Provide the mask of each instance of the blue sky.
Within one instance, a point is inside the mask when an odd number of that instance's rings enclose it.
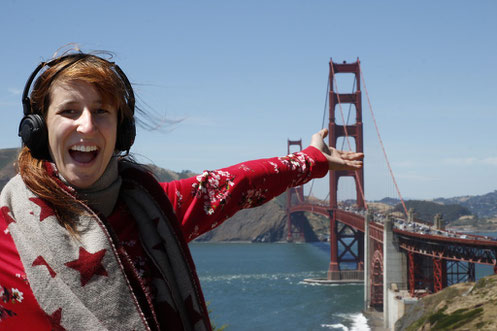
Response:
[[[154,131],[139,129],[134,151],[140,160],[178,171],[188,169],[198,172],[230,165],[249,159],[282,155],[287,151],[286,139],[301,139],[308,145],[311,134],[320,129],[324,107],[329,58],[339,62],[360,59],[371,102],[389,158],[403,196],[409,198],[433,198],[486,193],[497,189],[497,107],[494,100],[497,90],[497,36],[497,1],[340,1],[329,0],[217,1],[23,1],[5,0],[0,7],[1,74],[0,79],[0,148],[18,147],[17,127],[21,116],[20,93],[29,74],[40,61],[51,57],[58,48],[70,42],[78,43],[83,51],[108,50],[116,54],[116,61],[134,84],[142,106],[179,123]],[[394,193],[371,121],[363,86],[363,104],[365,139],[365,189],[367,199],[378,199]],[[312,191],[323,198],[326,193],[326,180],[320,180]],[[350,92],[351,84],[345,78],[341,86],[344,92]]]

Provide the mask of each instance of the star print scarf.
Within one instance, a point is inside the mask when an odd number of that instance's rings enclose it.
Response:
[[[7,212],[10,222],[8,228],[13,238],[22,261],[31,288],[41,308],[48,315],[61,316],[60,325],[69,330],[151,330],[146,320],[124,270],[123,263],[111,235],[99,216],[87,207],[88,214],[79,216],[77,228],[80,235],[79,239],[74,238],[60,225],[51,209],[27,188],[18,174],[2,190],[0,205],[8,208]],[[180,315],[184,330],[210,330],[210,324],[189,251],[178,227],[171,220],[174,216],[167,199],[157,182],[139,170],[128,166],[124,172],[121,195],[138,223],[141,238],[145,249],[163,277],[152,280],[158,291],[156,307],[167,307]]]

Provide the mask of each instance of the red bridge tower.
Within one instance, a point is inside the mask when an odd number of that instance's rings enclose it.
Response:
[[[329,85],[330,83],[329,98],[329,145],[336,148],[338,137],[346,137],[344,139],[355,138],[355,152],[363,152],[363,134],[362,111],[360,80],[361,81],[359,60],[353,63],[348,63],[344,62],[340,64],[334,62],[330,59]],[[341,177],[350,177],[354,178],[356,190],[356,197],[357,207],[364,210],[366,207],[364,199],[364,174],[363,169],[356,171],[330,171],[330,207],[331,211],[330,226],[330,247],[331,253],[330,264],[328,274],[328,279],[342,279],[340,268],[340,262],[357,262],[357,270],[363,270],[363,233],[355,230],[345,225],[338,227],[336,213],[338,206],[337,196],[338,190],[338,182]],[[355,93],[338,93],[336,83],[336,74],[355,74]],[[356,123],[352,125],[347,125],[342,114],[343,125],[336,124],[336,110],[341,111],[342,104],[354,104],[356,111]],[[339,241],[345,251],[338,256],[338,247]],[[357,247],[356,253],[351,247],[356,243]]]

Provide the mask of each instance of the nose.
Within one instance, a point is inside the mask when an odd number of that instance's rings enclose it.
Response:
[[[89,109],[84,109],[79,117],[76,122],[77,126],[77,132],[84,134],[89,134],[93,133],[96,129],[95,123],[94,122],[93,115]]]

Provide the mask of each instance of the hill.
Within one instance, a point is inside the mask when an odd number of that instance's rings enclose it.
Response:
[[[405,202],[407,209],[414,209],[417,218],[430,222],[432,222],[436,214],[442,214],[443,218],[446,223],[450,223],[459,219],[465,216],[470,216],[473,214],[466,207],[456,204],[446,204],[438,203],[430,201],[416,200],[409,200]],[[404,207],[400,204],[397,204],[394,209],[394,211],[402,212]]]
[[[495,312],[497,308],[497,274],[480,279],[477,283],[461,283],[448,287],[437,293],[422,298],[407,311],[402,318],[397,321],[395,325],[395,330],[405,330],[409,331],[422,330],[497,330],[497,321],[495,318]]]
[[[11,177],[15,176],[17,172],[15,163],[16,163],[19,150],[15,148],[11,148],[7,149],[0,149],[0,191]]]
[[[483,195],[475,196],[464,196],[449,198],[438,198],[433,201],[445,204],[457,204],[467,208],[472,213],[477,216],[481,218],[486,217],[488,218],[497,216],[497,190]]]
[[[375,202],[386,204],[391,206],[395,206],[400,203],[400,200],[395,198],[387,197],[382,199],[378,201]]]
[[[158,167],[159,166],[149,164],[147,167],[156,177],[160,182],[170,182],[176,180],[188,178],[197,175],[196,173],[192,172],[189,170],[184,170],[180,172],[177,172]]]

